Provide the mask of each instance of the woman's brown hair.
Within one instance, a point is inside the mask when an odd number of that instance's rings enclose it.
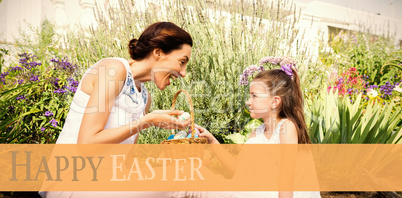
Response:
[[[130,57],[135,60],[141,60],[145,58],[156,48],[160,49],[167,54],[174,50],[181,49],[183,44],[193,45],[192,39],[189,33],[184,30],[176,25],[170,22],[158,22],[153,24],[146,28],[138,39],[131,39],[128,45]]]
[[[303,108],[303,96],[301,91],[299,78],[297,73],[292,67],[293,76],[293,80],[290,76],[280,69],[275,69],[259,72],[253,80],[254,81],[258,80],[264,82],[267,86],[271,96],[279,96],[282,102],[279,107],[278,118],[286,118],[293,122],[296,126],[298,137],[298,144],[310,144],[311,142],[307,132],[307,126],[306,126]]]

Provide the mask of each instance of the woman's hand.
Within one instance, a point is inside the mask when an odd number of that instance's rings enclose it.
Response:
[[[195,128],[197,128],[200,132],[199,137],[206,137],[208,141],[209,144],[219,144],[219,141],[206,129],[196,124],[195,123]]]
[[[186,127],[190,124],[191,120],[192,119],[188,119],[184,121],[180,121],[175,117],[184,113],[184,111],[178,110],[156,110],[144,116],[149,124],[152,126],[154,126],[167,129],[186,129]]]

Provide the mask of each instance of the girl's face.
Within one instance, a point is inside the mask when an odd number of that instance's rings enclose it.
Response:
[[[152,80],[160,90],[164,90],[168,86],[171,84],[171,80],[173,80],[179,77],[185,77],[187,64],[191,56],[191,46],[187,44],[183,44],[181,49],[171,51],[169,54],[165,54],[161,50],[156,54],[157,60],[151,72],[151,78]]]
[[[276,114],[271,111],[277,107],[277,101],[278,96],[273,96],[275,97],[270,96],[268,89],[264,82],[258,81],[252,81],[250,85],[250,97],[246,103],[249,107],[250,112],[250,116],[254,119],[258,119],[260,118],[264,119],[269,117],[272,116],[276,116]]]

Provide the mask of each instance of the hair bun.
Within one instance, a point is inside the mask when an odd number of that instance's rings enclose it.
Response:
[[[128,47],[129,49],[128,50],[131,58],[134,59],[135,59],[136,55],[136,47],[138,43],[138,40],[134,38],[135,39],[131,39],[129,42]]]
[[[128,46],[130,49],[135,49],[136,46],[138,42],[138,40],[134,38],[135,39],[131,39]]]

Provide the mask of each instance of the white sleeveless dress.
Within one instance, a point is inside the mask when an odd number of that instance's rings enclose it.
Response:
[[[280,144],[280,129],[281,125],[288,119],[282,119],[278,124],[270,138],[269,140],[264,134],[265,129],[265,125],[263,124],[256,128],[255,134],[256,136],[248,139],[245,143],[246,144]],[[233,197],[239,197],[237,198],[243,197],[247,198],[251,197],[256,198],[278,198],[279,194],[278,191],[253,191],[251,192],[237,192],[233,194]],[[293,193],[293,197],[296,198],[317,198],[321,197],[319,191],[294,191]]]
[[[122,90],[116,98],[104,129],[115,128],[126,125],[133,121],[143,117],[148,96],[147,90],[142,82],[141,85],[141,92],[137,91],[128,61],[122,58],[113,58],[122,62],[126,70],[126,78]],[[89,100],[90,96],[81,90],[81,80],[70,106],[70,109],[61,133],[58,138],[56,144],[77,144],[78,134],[86,107]],[[133,144],[138,133],[121,142],[124,144]],[[100,61],[89,68],[84,74],[82,79],[100,62]]]
[[[122,62],[126,70],[126,77],[123,88],[116,98],[107,122],[104,129],[115,128],[123,126],[144,116],[144,112],[148,95],[147,90],[142,82],[141,85],[141,92],[137,91],[128,61],[122,58],[113,58]],[[84,113],[90,96],[81,90],[81,80],[73,99],[65,123],[56,143],[57,144],[77,144],[78,134]],[[90,191],[92,192],[78,191],[54,191],[48,192],[42,191],[38,193],[43,197],[55,198],[66,197],[133,197],[164,197],[171,194],[171,192],[112,192],[113,191],[102,192]],[[121,144],[133,144],[138,133],[121,142]],[[82,79],[83,79],[100,61],[89,68],[84,74]]]

